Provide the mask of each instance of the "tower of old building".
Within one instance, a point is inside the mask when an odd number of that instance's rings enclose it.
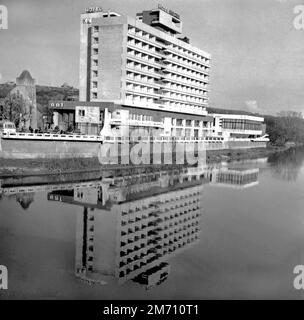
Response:
[[[25,128],[30,126],[34,129],[37,128],[37,114],[36,91],[36,83],[35,79],[31,77],[30,71],[24,70],[19,77],[16,78],[16,85],[14,89],[9,94],[14,94],[21,95],[24,101],[24,104],[22,112]]]

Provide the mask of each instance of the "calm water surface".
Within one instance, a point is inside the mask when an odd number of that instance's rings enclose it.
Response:
[[[165,299],[246,298],[302,298],[303,294],[293,288],[293,269],[295,265],[304,264],[304,165],[304,150],[295,150],[269,158],[205,168],[187,168],[171,170],[133,170],[123,172],[113,171],[102,177],[94,175],[51,177],[47,178],[3,179],[0,186],[0,264],[7,266],[9,273],[9,290],[0,292],[0,299],[32,298],[63,299]]]

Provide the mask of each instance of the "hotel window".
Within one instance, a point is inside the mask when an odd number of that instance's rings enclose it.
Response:
[[[93,28],[93,32],[98,32],[99,28],[98,26],[94,26]]]
[[[181,119],[177,119],[176,122],[177,127],[178,126],[182,126],[183,124],[183,120]]]
[[[98,44],[98,37],[93,37],[93,44]]]
[[[82,117],[86,116],[85,115],[85,110],[81,109],[79,110],[78,111],[78,115]]]
[[[93,54],[96,55],[98,54],[98,48],[94,48],[93,50]]]
[[[95,99],[97,99],[97,93],[95,92],[92,93],[92,98]]]

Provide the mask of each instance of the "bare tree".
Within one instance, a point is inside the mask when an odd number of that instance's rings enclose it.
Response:
[[[9,121],[13,122],[18,126],[23,116],[25,104],[24,100],[22,96],[17,94],[11,94],[5,99],[3,109],[3,114]]]

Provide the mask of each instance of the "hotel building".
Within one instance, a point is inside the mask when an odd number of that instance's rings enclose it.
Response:
[[[79,102],[72,101],[51,102],[50,106],[54,109],[54,125],[65,132],[68,126],[75,128],[78,133],[89,135],[100,135],[104,141],[117,137],[152,136],[158,135],[165,138],[175,137],[181,140],[203,140],[206,144],[206,149],[265,147],[268,138],[262,136],[263,131],[262,126],[263,118],[239,115],[207,114],[211,55],[191,44],[189,38],[182,36],[182,20],[178,14],[159,5],[156,9],[144,11],[136,14],[136,18],[121,15],[115,12],[105,12],[100,8],[89,8],[80,16],[80,57]],[[145,129],[144,133],[139,133],[138,129]]]
[[[225,114],[212,114],[213,118],[214,118],[213,122],[213,126],[212,126],[214,133],[230,138],[257,138],[263,136],[265,132],[266,127],[264,123],[264,118],[250,115]]]
[[[93,102],[107,102],[114,103],[119,111],[115,113],[109,111],[106,116],[112,120],[112,127],[124,120],[134,122],[135,127],[138,122],[145,123],[144,127],[154,127],[160,129],[164,135],[196,137],[203,136],[210,130],[212,118],[207,115],[206,107],[208,103],[208,90],[211,55],[191,45],[188,38],[181,37],[182,29],[182,22],[179,15],[159,5],[158,9],[141,12],[137,14],[135,19],[112,12],[104,12],[95,8],[86,10],[87,12],[81,15],[80,48],[80,101]],[[120,110],[124,112],[123,117]]]

